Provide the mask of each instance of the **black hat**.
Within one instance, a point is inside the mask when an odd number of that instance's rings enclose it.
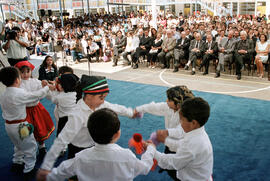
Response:
[[[107,82],[106,77],[100,76],[92,76],[82,75],[81,79],[81,83],[82,91],[87,94],[94,94],[94,95],[98,94],[102,94],[108,92],[109,92],[109,88]]]
[[[59,77],[58,79],[62,87],[66,93],[69,92],[74,92],[76,88],[77,83],[79,80],[79,78],[74,74],[64,74],[60,76]]]
[[[188,98],[193,98],[194,96],[194,95],[191,90],[190,90],[184,85],[180,85],[182,86],[177,86],[169,88],[167,91],[167,95],[168,99],[174,101],[175,104],[179,104],[181,105],[185,99],[186,100]]]

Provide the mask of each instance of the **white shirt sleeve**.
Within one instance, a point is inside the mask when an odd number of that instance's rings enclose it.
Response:
[[[109,108],[116,112],[118,114],[123,115],[121,116],[126,116],[131,118],[133,115],[133,109],[131,108],[127,108],[124,106],[116,104],[113,104],[106,101],[104,101],[104,107]]]
[[[80,119],[80,117],[75,115],[75,114],[71,114],[68,118],[68,121],[65,126],[61,132],[55,140],[49,151],[47,153],[44,159],[43,163],[41,167],[42,168],[46,170],[50,170],[53,168],[54,164],[60,153],[65,147],[67,145],[72,141],[79,132],[83,126],[83,120]],[[76,113],[76,114],[80,114],[78,113],[80,112]]]
[[[140,160],[136,158],[137,162],[135,165],[135,171],[134,176],[136,176],[142,174],[147,175],[149,172],[153,164],[153,159],[155,152],[155,148],[151,145],[150,144],[147,148],[146,152],[142,155],[141,160]]]
[[[192,157],[194,157],[191,151],[187,146],[186,144],[181,144],[181,148],[180,146],[176,154],[166,154],[156,151],[155,156],[154,156],[157,161],[159,166],[164,169],[172,169],[179,170],[183,168],[195,158]]]
[[[171,128],[167,129],[168,131],[168,136],[171,137],[178,139],[184,138],[183,137],[185,133],[180,123],[176,128]]]
[[[21,96],[17,98],[17,102],[20,103],[27,103],[25,104],[37,101],[39,99],[43,98],[45,94],[46,96],[48,91],[49,91],[49,87],[47,86],[45,86],[45,87],[37,91],[27,92],[28,91],[23,91]]]
[[[169,147],[170,151],[176,152],[179,146],[179,139],[175,139],[171,137],[167,137],[165,140],[164,144],[168,147]]]
[[[74,167],[75,163],[75,158],[71,159],[69,159],[61,163],[57,168],[53,168],[52,172],[47,175],[47,181],[63,181],[67,178],[71,177],[75,175],[75,171]]]
[[[168,105],[166,104],[168,103],[163,102],[159,103],[151,102],[152,103],[142,105],[135,108],[139,112],[148,113],[159,116],[164,116],[169,109]]]

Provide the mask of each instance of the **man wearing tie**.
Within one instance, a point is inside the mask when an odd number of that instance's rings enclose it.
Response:
[[[209,74],[208,73],[209,64],[210,60],[215,60],[217,59],[218,47],[217,42],[216,42],[212,40],[212,36],[213,35],[209,34],[206,36],[205,51],[205,52],[203,56],[203,60],[201,66],[200,64],[199,71],[204,65],[205,67],[205,73],[204,71],[203,75]]]
[[[174,37],[172,37],[172,32],[171,30],[167,30],[167,35],[163,41],[163,42],[161,46],[162,47],[162,51],[158,54],[158,59],[162,65],[162,69],[171,67],[170,66],[170,58],[174,56],[174,52],[173,51],[176,44],[176,41]]]
[[[190,40],[187,38],[186,33],[187,32],[183,31],[181,33],[181,38],[177,40],[176,45],[174,51],[174,56],[175,60],[174,65],[174,71],[172,72],[177,72],[179,68],[181,62],[179,62],[184,60],[182,59],[188,59],[188,53],[189,53],[188,49],[190,45]]]
[[[240,36],[241,40],[236,44],[235,51],[235,60],[236,70],[237,80],[240,80],[241,78],[241,70],[245,62],[246,62],[250,65],[251,63],[251,56],[253,55],[254,47],[252,40],[247,40],[247,34],[245,31],[241,31]],[[248,67],[250,68],[250,66]]]
[[[192,70],[191,74],[193,75],[195,74],[196,62],[197,59],[202,57],[202,56],[204,52],[204,43],[201,39],[201,37],[200,33],[196,33],[195,35],[195,39],[191,41],[189,49],[189,60],[187,64],[186,64],[184,69],[187,70],[188,70],[189,67],[192,62]]]
[[[231,69],[231,65],[233,62],[233,55],[235,47],[235,41],[233,37],[234,33],[233,29],[228,32],[228,37],[224,37],[220,42],[218,45],[219,52],[218,57],[219,55],[219,61],[216,72],[215,78],[221,77],[220,76],[220,71],[223,71],[224,69],[224,62],[229,62],[229,69]]]

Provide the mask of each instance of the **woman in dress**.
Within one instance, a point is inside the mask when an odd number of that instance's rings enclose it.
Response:
[[[264,70],[263,63],[266,63],[268,59],[269,47],[269,45],[267,41],[267,36],[265,34],[261,34],[259,37],[260,41],[256,43],[256,52],[257,54],[255,58],[255,62],[257,66],[257,73],[260,78],[263,78],[264,74]]]

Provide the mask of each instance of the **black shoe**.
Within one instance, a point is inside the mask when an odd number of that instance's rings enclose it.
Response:
[[[241,78],[241,74],[238,74],[237,76],[237,80],[240,80]]]
[[[203,75],[207,75],[208,73],[206,70],[203,74]]]
[[[14,173],[18,173],[18,174],[23,172],[24,167],[24,163],[20,164],[16,163],[13,163],[11,167],[10,171]]]
[[[112,65],[113,67],[117,66],[117,63],[115,63]]]
[[[35,169],[34,167],[30,172],[24,173],[23,178],[24,181],[29,181],[33,180],[33,177],[34,179],[37,171],[36,167]]]
[[[137,69],[138,68],[138,64],[135,64],[133,67],[133,69]]]
[[[215,78],[216,78],[220,77],[220,73],[218,71],[215,76]]]
[[[131,63],[132,62],[128,61],[128,65],[131,65]]]
[[[174,68],[173,72],[178,72],[178,68]]]
[[[198,70],[201,71],[202,67],[203,66],[199,66]]]
[[[185,65],[184,70],[188,70],[189,68],[189,66]]]
[[[39,149],[39,153],[38,158],[42,160],[45,156],[47,152],[46,147],[41,148]]]
[[[193,71],[192,70],[191,75],[195,75],[195,71]]]

